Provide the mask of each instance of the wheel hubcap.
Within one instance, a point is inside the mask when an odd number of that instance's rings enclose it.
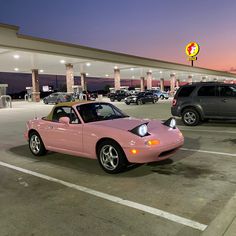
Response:
[[[187,124],[193,124],[196,120],[196,115],[192,112],[187,112],[186,114],[185,112],[184,119]]]
[[[113,146],[109,145],[104,145],[106,146],[103,146],[100,152],[100,160],[102,165],[108,170],[114,170],[118,166],[119,160],[118,154],[116,150]]]
[[[32,135],[30,141],[30,147],[31,149],[34,154],[38,154],[40,150],[40,147],[41,143],[39,137],[36,135]]]

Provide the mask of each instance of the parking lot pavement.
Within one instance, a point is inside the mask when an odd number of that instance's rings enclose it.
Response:
[[[66,182],[76,186],[80,186],[130,202],[134,205],[139,204],[146,207],[142,210],[120,204],[104,198],[95,196],[89,192],[85,192],[64,185],[59,182],[55,182],[0,165],[0,184],[4,191],[0,192],[1,211],[0,228],[0,235],[72,235],[77,234],[98,235],[200,235],[203,231],[151,213],[146,211],[150,206],[155,214],[158,210],[207,226],[210,230],[211,223],[220,216],[228,202],[232,199],[236,191],[236,149],[235,144],[236,124],[232,122],[225,123],[212,121],[197,127],[186,127],[179,123],[185,137],[185,146],[173,158],[163,162],[134,166],[123,173],[116,175],[108,175],[101,170],[96,160],[77,158],[63,154],[51,153],[38,159],[32,156],[23,137],[26,120],[33,117],[46,115],[51,109],[51,105],[17,103],[14,109],[0,110],[0,161],[21,168]],[[130,115],[141,117],[167,119],[170,115],[170,102],[164,102],[153,104],[146,104],[142,106],[128,106],[122,103],[115,103]]]

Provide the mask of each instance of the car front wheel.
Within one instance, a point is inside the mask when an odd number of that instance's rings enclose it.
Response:
[[[153,104],[157,103],[158,99],[159,98],[153,98],[153,102],[152,100]]]
[[[138,99],[136,103],[138,104],[136,105],[142,105],[143,103],[141,99]]]
[[[46,154],[47,151],[46,150],[42,140],[40,136],[37,132],[32,132],[29,136],[29,145],[30,151],[31,151],[33,155],[38,156],[42,156],[42,155]]]
[[[190,126],[194,126],[198,125],[200,121],[200,117],[198,112],[194,109],[185,109],[182,114],[182,120],[185,125]]]
[[[45,99],[43,100],[44,104],[48,104],[48,101]]]
[[[113,174],[121,172],[125,167],[127,164],[127,160],[125,154],[123,150],[118,144],[111,140],[108,140],[101,143],[98,148],[97,154],[98,160],[100,164],[104,171],[105,171],[108,173]]]
[[[162,101],[164,98],[164,96],[162,95],[160,97]]]

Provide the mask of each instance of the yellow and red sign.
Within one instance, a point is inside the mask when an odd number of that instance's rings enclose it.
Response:
[[[188,44],[187,45],[185,49],[185,51],[188,57],[194,57],[198,54],[200,49],[199,45],[195,42],[191,42]]]

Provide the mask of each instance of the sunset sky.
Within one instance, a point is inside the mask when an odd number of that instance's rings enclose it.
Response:
[[[200,45],[200,52],[198,60],[195,64],[197,66],[221,70],[236,70],[236,29],[235,25],[236,19],[236,0],[201,0],[197,1],[187,0],[105,0],[62,0],[54,1],[42,0],[38,1],[34,0],[0,0],[0,22],[16,25],[20,26],[20,33],[79,44],[97,48],[104,49],[179,63],[188,64],[185,53],[185,45],[191,41],[197,41]]]

